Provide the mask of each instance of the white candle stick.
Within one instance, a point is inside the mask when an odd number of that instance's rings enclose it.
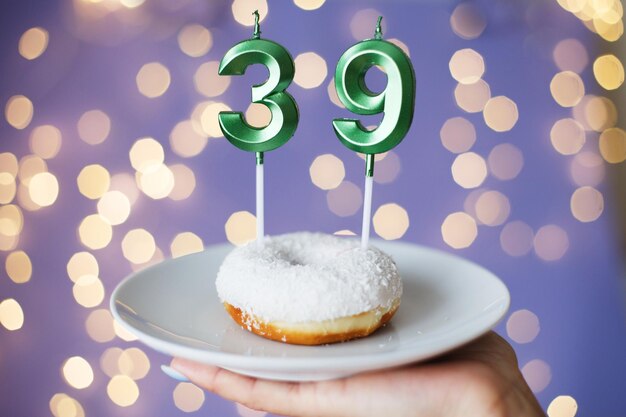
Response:
[[[257,162],[256,169],[256,227],[257,241],[258,245],[263,246],[264,236],[264,165],[261,158],[261,163]]]
[[[363,249],[367,249],[369,242],[370,229],[371,219],[372,195],[373,185],[373,176],[365,176],[365,185],[364,198],[362,227],[361,240],[361,246]]]

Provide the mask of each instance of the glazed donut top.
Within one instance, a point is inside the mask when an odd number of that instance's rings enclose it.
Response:
[[[400,298],[402,291],[402,283],[396,265],[389,256],[376,248],[361,249],[358,239],[340,237],[320,233],[299,232],[266,238],[262,249],[254,241],[244,246],[236,248],[225,258],[218,273],[216,284],[218,295],[222,302],[226,302],[266,322],[282,321],[292,323],[328,320],[355,315],[380,307],[387,308]]]

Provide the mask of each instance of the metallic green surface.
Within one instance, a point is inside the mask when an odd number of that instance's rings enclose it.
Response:
[[[399,47],[381,39],[380,18],[374,39],[365,40],[354,45],[342,55],[336,67],[335,80],[338,97],[348,110],[359,115],[371,115],[384,112],[384,116],[379,126],[371,131],[364,127],[359,120],[345,118],[333,120],[333,127],[338,138],[349,149],[366,154],[374,154],[386,152],[398,145],[408,132],[413,118],[415,94],[415,74],[410,60]],[[380,93],[371,92],[366,85],[364,78],[367,71],[374,65],[382,67],[387,76],[387,87]],[[370,167],[373,173],[373,159]]]
[[[291,95],[284,91],[290,84],[293,79],[295,69],[293,59],[285,48],[274,42],[262,39],[250,39],[241,42],[232,47],[221,60],[219,70],[219,75],[240,75],[244,74],[248,66],[254,64],[261,64],[267,67],[269,71],[269,76],[266,82],[252,87],[252,102],[263,104],[271,110],[271,120],[267,127],[258,128],[250,126],[245,120],[241,112],[221,112],[218,116],[220,127],[225,137],[234,145],[243,150],[253,152],[266,152],[277,148],[285,143],[292,137],[296,130],[299,118],[297,104]],[[256,26],[254,37],[260,32]]]

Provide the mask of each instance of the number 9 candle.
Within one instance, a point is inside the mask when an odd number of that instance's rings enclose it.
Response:
[[[415,87],[415,74],[409,57],[397,46],[382,39],[381,15],[376,26],[374,39],[367,39],[352,46],[341,56],[336,67],[335,78],[337,96],[349,111],[361,115],[385,114],[377,128],[368,131],[358,119],[341,118],[333,120],[333,128],[341,143],[352,150],[366,155],[366,173],[361,244],[363,248],[367,248],[369,239],[375,154],[387,152],[399,144],[406,135],[412,123],[414,109]],[[387,86],[381,93],[372,92],[365,84],[365,74],[374,65],[381,67],[387,76]]]
[[[284,91],[293,80],[295,69],[293,59],[285,48],[275,42],[260,38],[259,15],[255,10],[255,25],[252,39],[245,40],[233,46],[221,60],[218,72],[221,75],[243,75],[248,66],[254,64],[261,64],[268,68],[269,76],[264,83],[252,86],[252,102],[265,105],[271,112],[271,121],[266,127],[258,128],[248,125],[241,112],[221,112],[218,116],[219,125],[226,139],[235,146],[243,150],[256,153],[256,200],[257,240],[262,246],[264,233],[264,204],[263,177],[264,153],[275,149],[286,143],[295,133],[299,118],[297,105],[292,96]]]

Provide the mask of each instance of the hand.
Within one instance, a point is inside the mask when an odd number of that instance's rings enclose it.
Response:
[[[451,417],[537,417],[545,415],[518,369],[516,356],[511,346],[493,331],[475,341],[434,361],[398,368],[369,372],[338,380],[300,383],[268,381],[240,375],[213,366],[209,366],[178,358],[173,359],[172,367],[188,377],[192,382],[229,400],[235,401],[251,408],[294,417],[378,417],[382,416],[399,417],[424,417],[428,416]]]

